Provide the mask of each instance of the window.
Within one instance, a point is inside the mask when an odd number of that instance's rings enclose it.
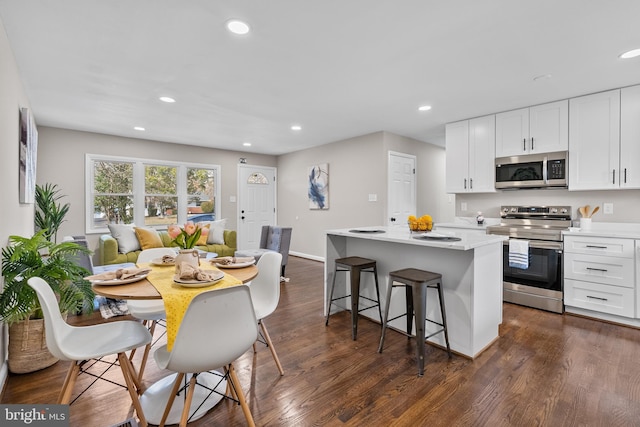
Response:
[[[171,224],[181,224],[191,219],[195,222],[213,220],[220,215],[216,201],[219,197],[219,165],[183,164],[171,162],[92,155],[87,154],[86,159],[86,173],[87,210],[86,233],[106,232],[108,223],[135,224],[158,228],[165,228]]]

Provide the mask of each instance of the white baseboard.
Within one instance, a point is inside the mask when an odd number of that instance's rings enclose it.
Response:
[[[323,262],[324,262],[326,258],[313,255],[291,251],[288,251],[290,255],[299,257],[313,260]]]

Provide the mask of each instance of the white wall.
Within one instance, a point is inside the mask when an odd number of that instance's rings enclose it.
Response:
[[[443,221],[453,219],[453,205],[446,202],[449,198],[444,191],[444,149],[436,146],[386,132],[378,132],[279,156],[278,161],[278,221],[280,225],[293,227],[291,250],[295,253],[317,259],[324,259],[325,245],[324,232],[330,229],[381,225],[386,224],[387,208],[387,184],[388,150],[416,155],[418,172],[417,183],[418,194],[417,205],[420,214],[430,213],[437,221],[440,216]],[[309,167],[321,163],[329,163],[329,210],[310,210],[307,192],[307,176]],[[377,202],[368,202],[368,194],[377,194]]]
[[[531,190],[499,191],[495,193],[483,194],[457,194],[456,212],[457,216],[468,217],[475,216],[477,211],[482,211],[485,217],[499,217],[499,209],[501,205],[567,205],[572,206],[572,219],[579,219],[578,207],[588,204],[594,207],[600,204],[600,210],[593,218],[593,222],[617,222],[640,223],[640,190],[579,191],[569,191],[565,189],[548,189],[544,190]],[[611,215],[604,215],[602,203],[613,203],[615,212]],[[462,202],[467,203],[467,210],[462,212],[461,207]]]
[[[6,247],[9,235],[16,235],[29,236],[33,234],[33,204],[19,204],[18,181],[19,113],[19,107],[29,107],[29,103],[23,88],[13,54],[7,39],[3,23],[0,20],[0,144],[2,155],[0,159],[0,204],[0,246]],[[4,384],[7,373],[6,355],[7,343],[6,327],[2,324],[2,333],[0,333],[0,361],[2,365],[0,369],[0,387]],[[0,286],[5,282],[1,277]],[[37,124],[37,115],[35,119]]]
[[[85,235],[85,153],[139,158],[221,165],[221,218],[228,218],[227,228],[236,230],[237,216],[236,203],[230,202],[230,197],[237,195],[237,167],[240,157],[246,158],[248,164],[267,166],[276,166],[276,157],[268,155],[256,155],[244,152],[239,152],[184,145],[171,144],[167,143],[46,127],[39,127],[39,140],[37,180],[38,184],[51,183],[57,184],[63,194],[67,196],[60,201],[71,205],[66,221],[59,229],[59,238],[66,235]],[[97,250],[99,235],[87,235],[90,250]]]

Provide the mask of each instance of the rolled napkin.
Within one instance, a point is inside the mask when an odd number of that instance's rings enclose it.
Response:
[[[161,260],[162,263],[165,264],[174,264],[175,262],[175,256],[169,255],[164,255]]]
[[[236,257],[226,256],[224,257],[219,257],[211,259],[211,263],[218,265],[229,265],[243,263],[255,261],[255,257]]]
[[[123,280],[148,273],[152,270],[149,268],[141,268],[131,267],[129,268],[121,268],[114,271],[110,271],[102,273],[95,275],[85,277],[85,279],[91,281],[114,280],[114,279]]]
[[[220,272],[212,271],[202,270],[188,263],[184,262],[180,264],[180,269],[179,278],[182,280],[194,280],[206,282],[215,280],[220,278]]]

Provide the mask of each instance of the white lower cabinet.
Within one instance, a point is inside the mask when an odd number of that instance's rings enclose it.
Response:
[[[565,236],[564,253],[564,304],[569,309],[573,307],[594,311],[594,317],[598,317],[596,313],[602,313],[629,318],[636,318],[635,240],[628,239],[582,236]]]

